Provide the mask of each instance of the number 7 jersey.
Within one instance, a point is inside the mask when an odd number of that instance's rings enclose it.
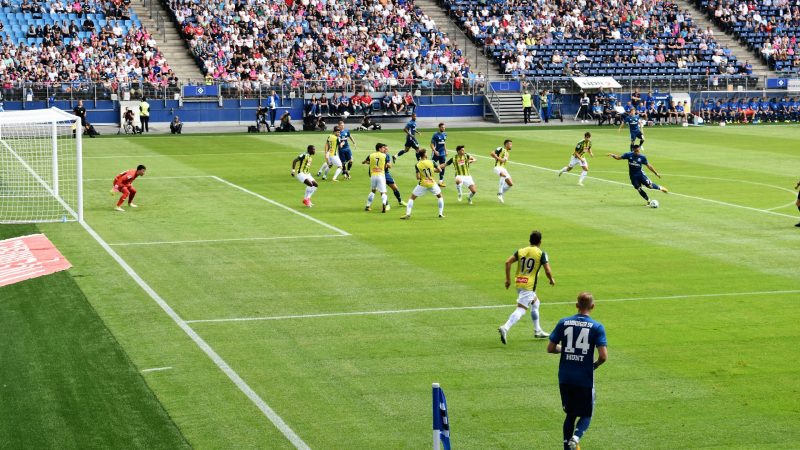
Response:
[[[538,247],[534,246],[528,246],[518,250],[515,254],[518,260],[515,282],[517,288],[526,290],[535,291],[537,283],[539,271],[543,265],[548,263],[547,254]]]

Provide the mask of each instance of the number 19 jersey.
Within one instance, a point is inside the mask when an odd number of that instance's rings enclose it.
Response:
[[[518,250],[515,254],[518,260],[515,282],[517,288],[532,291],[536,290],[538,275],[541,266],[548,263],[547,254],[538,247],[534,246],[528,246]]]

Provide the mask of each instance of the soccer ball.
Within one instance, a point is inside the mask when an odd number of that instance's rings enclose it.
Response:
[[[650,200],[649,205],[652,208],[657,208],[659,207],[659,203],[657,200],[653,199],[654,200]]]

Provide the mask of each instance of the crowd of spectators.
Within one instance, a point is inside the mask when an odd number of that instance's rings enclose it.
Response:
[[[90,15],[101,14],[108,18],[131,20],[130,0],[115,0],[105,1],[83,0],[55,0],[48,2],[23,0],[19,1],[5,0],[0,0],[0,5],[5,13],[15,13],[30,14],[35,19],[42,19],[48,15],[52,17],[74,14],[80,18]]]
[[[773,69],[800,72],[800,47],[796,38],[800,35],[800,3],[796,0],[769,0],[757,2],[740,0],[699,0],[698,4],[718,25],[736,34],[764,59]]]
[[[594,2],[543,0],[536,2],[525,0],[512,0],[501,2],[462,0],[446,0],[445,4],[470,37],[493,54],[504,72],[513,75],[530,74],[560,76],[599,75],[615,74],[613,67],[623,68],[633,75],[637,74],[635,68],[646,67],[666,68],[674,74],[702,75],[743,73],[729,50],[718,45],[712,30],[695,27],[689,10],[681,10],[676,3],[660,0],[642,0],[634,2],[624,2],[617,0],[603,0]]]
[[[302,87],[308,92],[336,90],[378,92],[415,87],[428,88],[452,88],[466,92],[479,83],[479,75],[474,73],[463,52],[438,30],[435,22],[410,0],[348,0],[336,2],[321,0],[221,1],[170,0],[169,4],[182,34],[186,38],[208,81],[221,81],[238,87],[246,92],[264,86]]]

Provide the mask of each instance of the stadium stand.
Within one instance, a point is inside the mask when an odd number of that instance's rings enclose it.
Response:
[[[70,96],[74,98],[100,87],[99,98],[108,98],[111,93],[134,90],[134,86],[164,87],[177,86],[178,80],[158,48],[154,39],[129,7],[129,1],[117,0],[106,2],[82,1],[60,1],[30,2],[26,0],[4,0],[0,17],[0,75],[4,95],[7,99],[21,93],[42,98]]]
[[[218,81],[248,94],[265,86],[302,89],[306,92],[354,91],[387,92],[395,89],[406,90],[413,88],[451,90],[455,82],[474,87],[476,77],[461,50],[450,45],[448,37],[437,28],[435,23],[417,7],[412,0],[347,0],[343,2],[307,1],[224,2],[220,4],[208,1],[169,0],[170,9],[182,34],[187,40],[208,82]]]
[[[719,45],[709,29],[700,29],[693,24],[692,15],[688,10],[680,10],[676,3],[657,0],[625,3],[609,0],[588,3],[545,1],[512,0],[505,2],[481,0],[443,0],[443,5],[473,40],[485,46],[486,51],[500,64],[504,73],[514,77],[620,76],[639,78],[660,77],[677,85],[701,82],[715,76],[748,76],[744,64],[739,64],[729,49]]]
[[[800,73],[800,47],[796,39],[800,34],[800,1],[776,0],[757,2],[738,0],[696,0],[697,5],[722,28],[728,32],[732,33],[768,64],[772,69],[782,72]]]

